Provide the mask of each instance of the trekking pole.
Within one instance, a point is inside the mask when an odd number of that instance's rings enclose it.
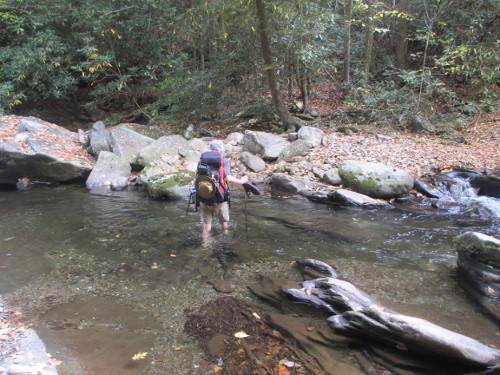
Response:
[[[260,192],[257,187],[253,182],[247,182],[243,184],[243,187],[245,191],[244,203],[245,215],[245,240],[248,240],[248,222],[247,203],[247,198],[250,198],[251,193],[252,194],[256,195],[260,195]]]
[[[248,239],[248,223],[247,206],[247,199],[248,195],[246,191],[245,194],[244,200],[245,218],[245,241],[249,240]]]
[[[194,197],[196,193],[194,186],[191,186],[190,189],[190,194],[188,199],[188,203],[186,211],[186,216],[188,215],[189,207],[192,203],[196,205],[196,203]]]

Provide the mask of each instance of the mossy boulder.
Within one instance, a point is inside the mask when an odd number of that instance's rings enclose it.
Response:
[[[149,177],[145,184],[148,192],[151,197],[157,199],[165,199],[172,200],[185,198],[189,197],[190,191],[190,186],[195,177],[195,172],[184,170],[171,173],[162,173]]]
[[[349,160],[339,165],[338,173],[344,184],[359,193],[367,195],[373,198],[377,198],[388,199],[405,195],[413,188],[414,182],[414,177],[404,170],[378,163],[352,160]]]

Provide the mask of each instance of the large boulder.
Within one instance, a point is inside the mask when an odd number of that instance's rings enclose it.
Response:
[[[320,145],[321,145],[322,139],[324,135],[324,131],[318,128],[309,126],[304,126],[299,129],[298,134],[298,139],[301,140],[308,142],[312,147],[316,147]]]
[[[344,184],[350,187],[357,192],[367,195],[373,198],[379,198],[388,199],[405,195],[413,188],[414,182],[414,177],[404,170],[378,163],[352,160],[349,160],[339,165],[339,174]]]
[[[494,317],[500,323],[500,241],[494,237],[476,232],[467,232],[455,238],[456,249],[458,254],[457,261],[459,281],[463,288],[477,303]]]
[[[131,167],[128,161],[110,152],[105,151],[101,151],[94,168],[90,174],[86,182],[86,187],[91,190],[100,189],[122,190],[128,186],[128,178],[131,172]]]
[[[146,186],[149,194],[152,198],[159,199],[177,200],[178,199],[188,198],[190,194],[190,186],[195,177],[195,172],[184,170],[182,171],[177,171],[169,173],[162,173],[149,177]]]
[[[138,163],[139,153],[155,140],[143,135],[127,127],[123,126],[110,130],[109,133],[109,140],[113,153],[129,162],[133,169],[138,169],[139,167]]]
[[[162,157],[167,158],[172,162],[176,164],[180,164],[180,152],[186,152],[189,148],[189,142],[180,135],[172,135],[168,136],[164,136],[156,140],[143,149],[139,152],[138,164],[144,167],[150,163]]]
[[[87,152],[82,149],[78,141],[78,134],[69,131],[59,126],[31,117],[2,116],[0,120],[0,131],[2,143],[0,143],[0,184],[8,184],[15,185],[19,179],[24,178],[35,181],[50,182],[65,182],[86,179],[92,168],[92,162]]]
[[[500,198],[500,178],[490,175],[488,176],[477,176],[470,178],[470,182],[472,186],[478,189],[478,194],[498,198]]]
[[[259,155],[266,161],[273,161],[277,160],[281,152],[289,143],[287,140],[280,136],[268,133],[251,131],[245,131],[243,142],[245,150],[253,154]]]

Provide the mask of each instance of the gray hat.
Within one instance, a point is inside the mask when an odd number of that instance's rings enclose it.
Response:
[[[222,141],[220,140],[213,140],[210,145],[210,149],[213,150],[221,152],[221,153],[224,152],[224,145]]]

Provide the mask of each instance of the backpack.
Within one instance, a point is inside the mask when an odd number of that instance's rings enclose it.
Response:
[[[196,196],[196,208],[198,207],[200,202],[202,202],[208,205],[216,205],[229,200],[229,186],[224,181],[225,175],[223,167],[223,158],[221,153],[217,151],[207,151],[202,154],[198,163],[196,173],[196,179],[201,176],[209,176],[213,181],[216,188],[215,194],[212,198],[206,199],[202,197],[197,193]]]

